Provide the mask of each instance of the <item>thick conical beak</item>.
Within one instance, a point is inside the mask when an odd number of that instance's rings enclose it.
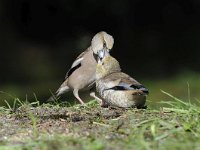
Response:
[[[98,56],[101,61],[105,56],[106,56],[110,55],[107,49],[105,48],[104,48],[98,52]]]

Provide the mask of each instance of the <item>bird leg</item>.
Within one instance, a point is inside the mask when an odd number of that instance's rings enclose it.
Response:
[[[85,104],[79,96],[78,91],[78,89],[74,89],[73,92],[74,95],[83,106]]]
[[[94,98],[99,102],[101,107],[107,107],[108,106],[106,102],[95,95],[95,92],[91,92],[90,95],[90,96]]]

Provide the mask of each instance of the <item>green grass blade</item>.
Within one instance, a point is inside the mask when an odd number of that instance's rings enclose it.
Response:
[[[181,100],[166,92],[162,90],[161,91],[161,92],[170,97],[178,102],[179,102],[184,105],[188,106],[188,103],[184,102]]]

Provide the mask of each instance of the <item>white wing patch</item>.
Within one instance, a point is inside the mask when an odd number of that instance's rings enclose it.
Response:
[[[76,66],[81,63],[82,59],[83,61],[83,56],[82,58],[80,58],[74,61],[71,67],[72,68]]]
[[[112,88],[119,85],[119,84],[121,80],[122,79],[116,79],[118,80],[107,82],[106,85],[107,88]]]

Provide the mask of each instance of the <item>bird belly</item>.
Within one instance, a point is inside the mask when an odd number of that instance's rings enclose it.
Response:
[[[71,89],[87,90],[91,88],[94,84],[95,80],[95,71],[87,71],[90,73],[87,73],[87,74],[83,72],[81,75],[80,73],[75,71],[73,74],[73,76],[70,76],[68,79],[68,85],[70,88]]]
[[[135,102],[132,98],[132,96],[130,96],[124,95],[126,94],[122,91],[106,90],[108,91],[104,91],[102,97],[104,98],[106,102],[112,106],[123,107],[131,107],[135,106]]]

